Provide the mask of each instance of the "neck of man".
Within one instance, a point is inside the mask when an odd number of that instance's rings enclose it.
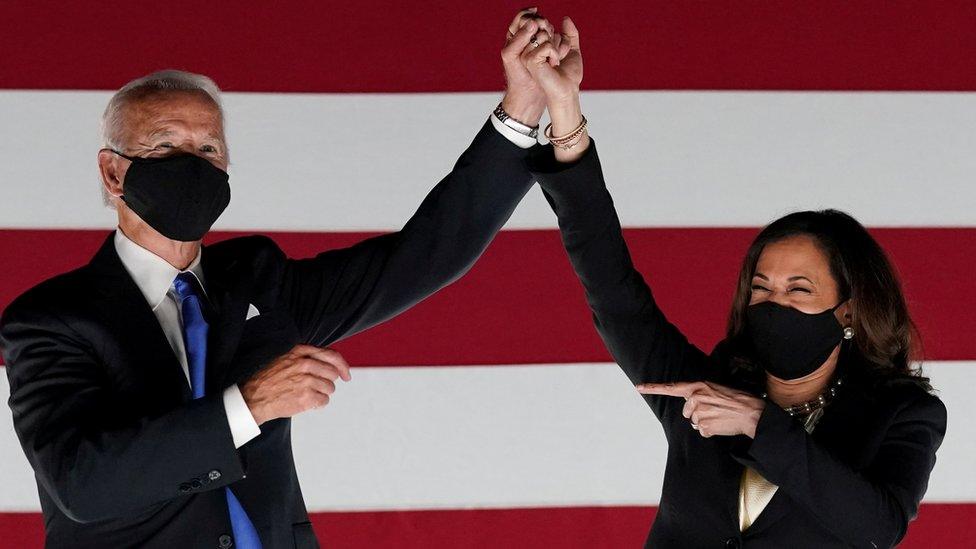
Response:
[[[801,378],[786,380],[778,378],[768,373],[766,375],[767,392],[771,400],[781,407],[787,407],[813,400],[826,390],[836,369],[840,348],[839,344],[824,363],[816,370],[810,374]]]
[[[163,259],[175,268],[182,271],[188,268],[200,251],[201,241],[183,242],[167,238],[151,227],[130,211],[124,213],[120,211],[119,216],[119,228],[125,236],[141,247]]]

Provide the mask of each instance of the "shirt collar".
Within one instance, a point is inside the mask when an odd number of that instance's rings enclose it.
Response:
[[[154,311],[164,300],[176,277],[181,271],[172,266],[165,260],[135,243],[124,234],[121,229],[117,229],[114,238],[115,249],[123,265],[138,287],[148,303]],[[186,270],[196,277],[202,289],[204,286],[201,262],[202,248]]]

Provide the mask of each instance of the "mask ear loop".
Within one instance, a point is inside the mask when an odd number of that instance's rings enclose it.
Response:
[[[113,153],[131,162],[135,161],[136,157],[132,157],[125,154],[114,149],[105,147],[99,150],[102,151],[108,151]]]
[[[135,157],[131,157],[123,153],[111,148],[104,147],[99,150],[101,151],[107,151],[115,154],[131,162],[135,162]],[[117,198],[125,202],[124,192],[123,194],[117,196]]]
[[[846,303],[850,302],[850,298],[848,298],[841,301],[836,305],[832,308],[829,311],[834,312]]]

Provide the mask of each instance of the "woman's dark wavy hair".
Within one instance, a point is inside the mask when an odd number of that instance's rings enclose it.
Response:
[[[863,375],[875,381],[903,378],[911,380],[928,390],[932,390],[919,369],[912,365],[920,350],[918,333],[911,319],[896,272],[881,247],[859,222],[846,213],[832,209],[820,211],[801,211],[784,216],[765,227],[750,245],[741,267],[727,328],[727,340],[731,353],[729,373],[747,386],[764,384],[764,371],[750,357],[750,347],[745,336],[745,315],[751,296],[752,279],[761,253],[766,245],[795,236],[810,236],[827,257],[840,294],[840,302],[850,299],[851,326],[854,330],[854,339],[843,341],[840,365],[848,374]]]

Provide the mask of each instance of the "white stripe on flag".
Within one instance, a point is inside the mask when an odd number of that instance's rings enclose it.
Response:
[[[666,452],[660,425],[617,367],[608,363],[530,366],[357,368],[352,384],[341,384],[334,400],[326,409],[297,416],[293,431],[296,462],[310,511],[613,505],[646,505],[658,503]],[[963,502],[976,500],[976,478],[971,473],[976,438],[967,419],[976,415],[976,402],[967,394],[976,380],[976,362],[932,362],[925,367],[949,410],[949,430],[932,476],[926,501]],[[0,412],[0,511],[39,510],[34,480],[13,431],[9,408],[2,406]],[[10,391],[4,375],[0,384],[0,399],[5,401]]]
[[[869,226],[975,226],[976,112],[974,93],[587,92],[582,100],[622,219],[628,226],[760,226],[788,210],[834,206],[849,211]],[[230,93],[225,97],[234,199],[217,228],[248,230],[392,230],[403,224],[432,185],[446,173],[500,97],[495,93],[395,94],[278,94]],[[114,215],[102,207],[96,165],[99,117],[109,92],[0,91],[0,181],[7,181],[0,207],[0,226],[11,228],[111,228]],[[536,189],[515,213],[509,228],[555,227],[554,216]]]

